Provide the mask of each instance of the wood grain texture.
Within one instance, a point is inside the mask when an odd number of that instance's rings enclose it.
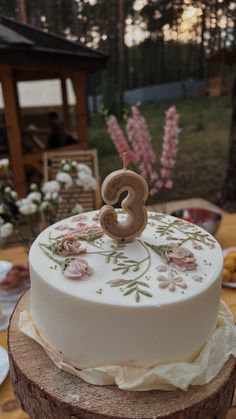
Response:
[[[236,377],[236,363],[235,358],[231,357],[216,378],[207,385],[201,386],[193,386],[186,392],[179,390],[172,392],[159,391],[139,392],[123,391],[114,386],[99,387],[88,384],[79,378],[59,370],[52,362],[41,347],[35,342],[22,334],[18,329],[19,312],[29,308],[30,291],[28,291],[19,302],[13,314],[9,329],[8,341],[12,383],[16,397],[23,410],[29,414],[32,419],[74,419],[78,418],[93,419],[109,418],[156,419],[223,419],[226,415],[232,401]]]
[[[1,65],[0,68],[2,88],[4,100],[5,109],[4,113],[6,121],[7,134],[10,152],[10,158],[14,184],[17,192],[21,195],[25,195],[27,191],[26,184],[26,176],[23,162],[22,139],[22,135],[20,117],[20,111],[18,97],[17,87],[13,72],[10,66],[5,65]]]
[[[79,72],[74,75],[73,79],[73,83],[76,100],[75,109],[76,107],[77,123],[77,137],[82,148],[87,150],[88,146],[88,129],[87,116],[86,93],[86,72]]]
[[[70,112],[68,100],[68,94],[67,89],[66,78],[64,78],[62,77],[60,81],[61,87],[62,106],[63,118],[67,129],[71,130]]]
[[[60,169],[62,159],[74,160],[78,163],[83,163],[90,167],[98,185],[96,190],[92,190],[84,191],[83,189],[73,186],[67,190],[63,189],[60,194],[61,199],[58,207],[56,219],[59,220],[71,216],[71,209],[78,203],[83,206],[83,212],[88,212],[96,209],[100,209],[101,204],[99,171],[98,166],[98,157],[96,148],[91,150],[65,151],[64,152],[58,151],[49,151],[43,153],[44,176],[44,180],[47,181],[51,179],[55,179],[57,173]],[[77,174],[72,174],[72,177],[76,178]]]

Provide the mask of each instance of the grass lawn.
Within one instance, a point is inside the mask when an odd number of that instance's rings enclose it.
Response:
[[[172,191],[162,191],[158,193],[156,197],[151,199],[150,203],[195,197],[203,197],[213,202],[217,202],[224,180],[227,162],[231,111],[230,98],[228,97],[213,98],[209,97],[200,97],[197,98],[158,103],[146,103],[141,106],[141,111],[147,120],[151,133],[153,142],[157,155],[157,162],[159,163],[162,141],[164,118],[164,113],[167,108],[174,104],[180,115],[180,127],[181,129],[178,156],[174,174],[174,187]],[[90,147],[94,147],[98,148],[100,172],[102,179],[112,171],[121,168],[121,163],[106,130],[105,123],[100,115],[95,114],[91,116],[91,122],[89,134],[90,138]]]

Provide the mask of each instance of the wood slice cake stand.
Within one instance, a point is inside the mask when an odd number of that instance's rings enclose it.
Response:
[[[236,376],[236,363],[235,358],[231,357],[216,378],[207,385],[199,386],[192,386],[187,392],[179,390],[170,392],[162,391],[151,391],[145,392],[120,390],[115,386],[97,386],[91,385],[76,377],[60,370],[55,366],[41,347],[36,342],[22,334],[18,329],[18,321],[20,312],[29,308],[30,291],[21,298],[11,318],[8,340],[12,383],[16,397],[23,410],[29,414],[32,419],[74,419],[78,418],[95,419],[105,418],[162,419],[223,419],[230,407],[234,391]]]

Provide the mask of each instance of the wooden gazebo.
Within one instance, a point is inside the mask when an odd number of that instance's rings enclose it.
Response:
[[[88,139],[86,108],[86,76],[90,73],[104,68],[108,57],[101,53],[67,40],[62,37],[42,31],[34,27],[22,24],[13,20],[0,16],[0,79],[2,87],[4,102],[4,110],[11,163],[14,181],[18,193],[22,195],[26,192],[26,174],[25,169],[27,165],[33,166],[36,170],[40,170],[41,152],[24,154],[23,147],[23,129],[17,89],[17,82],[22,81],[60,79],[63,113],[65,123],[69,124],[69,111],[67,94],[66,79],[70,78],[73,83],[76,98],[77,130],[78,145],[71,145],[66,148],[87,149]]]
[[[220,96],[228,93],[231,89],[232,78],[233,78],[235,71],[236,56],[236,52],[225,50],[227,49],[222,49],[209,54],[206,58],[207,68],[207,92],[209,96]]]

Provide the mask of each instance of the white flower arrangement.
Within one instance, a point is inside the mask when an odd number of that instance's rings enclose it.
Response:
[[[45,182],[42,187],[42,191],[44,194],[48,193],[59,192],[60,188],[60,187],[59,183],[55,180],[53,180],[51,181]]]
[[[9,166],[9,160],[5,158],[4,159],[0,159],[0,170],[7,170]]]
[[[13,224],[9,222],[7,222],[3,224],[0,227],[0,238],[5,238],[9,236],[13,233]]]
[[[64,185],[65,188],[68,189],[73,185],[73,181],[72,178],[69,173],[61,171],[57,173],[56,178],[57,182],[58,182]],[[64,167],[66,166],[65,164]]]
[[[57,219],[58,205],[62,199],[61,192],[66,189],[70,189],[73,186],[85,191],[97,189],[97,183],[95,179],[92,175],[92,171],[86,164],[78,163],[75,161],[65,160],[61,161],[60,169],[54,180],[44,182],[40,189],[36,183],[31,183],[29,193],[23,198],[19,199],[17,192],[14,190],[9,173],[9,163],[7,159],[2,159],[0,162],[0,168],[5,176],[5,180],[0,181],[0,239],[4,239],[14,233],[21,239],[22,243],[28,247],[43,228],[50,224],[54,223]],[[70,208],[71,203],[68,200],[68,208],[72,214],[78,214],[83,212],[83,206],[79,203]],[[21,233],[21,225],[27,225],[29,234]]]
[[[90,167],[85,164],[79,163],[77,165],[77,170],[78,174],[83,173],[84,173],[91,176],[92,178],[92,171]]]
[[[97,183],[95,178],[88,174],[84,172],[80,172],[77,180],[76,181],[77,186],[82,187],[86,191],[92,190],[96,190],[97,187]]]
[[[34,191],[36,192],[32,192],[28,194],[27,199],[32,202],[37,204],[41,202],[42,196],[40,192]]]
[[[82,205],[80,204],[76,204],[72,209],[72,213],[73,215],[78,214],[79,214],[83,213],[84,210]]]
[[[17,192],[13,190],[11,190],[10,195],[11,193],[11,197],[13,200],[17,200],[18,196]]]
[[[19,211],[21,214],[26,216],[29,215],[35,214],[37,211],[37,205],[27,200],[21,200],[26,202],[23,202],[19,203],[18,208],[19,206]]]

